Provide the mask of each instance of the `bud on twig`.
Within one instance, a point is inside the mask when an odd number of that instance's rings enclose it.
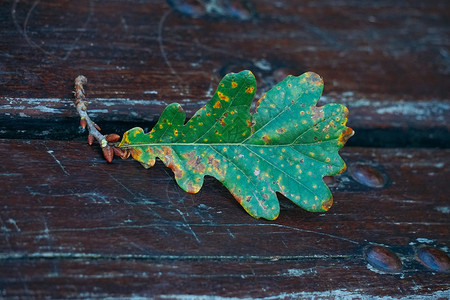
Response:
[[[129,154],[130,153],[126,150],[124,150],[122,149],[117,147],[113,147],[113,150],[115,155],[120,157],[120,158],[124,159],[128,158]]]
[[[93,123],[94,127],[99,131],[101,131],[101,128],[95,123]]]
[[[82,118],[80,121],[80,125],[84,130],[86,128],[87,124],[87,122],[85,118]]]
[[[114,154],[114,152],[113,148],[112,148],[108,146],[104,147],[103,146],[102,151],[104,156],[106,160],[110,163],[112,162]]]
[[[88,137],[88,144],[91,145],[93,144],[94,140],[94,136],[91,134],[89,134]]]
[[[106,136],[106,140],[111,143],[117,142],[120,138],[121,137],[117,134],[109,134]]]
[[[117,156],[122,157],[123,157],[125,153],[124,152],[123,150],[117,147],[113,147],[114,154]]]

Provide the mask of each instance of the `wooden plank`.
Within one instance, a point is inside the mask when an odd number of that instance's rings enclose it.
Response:
[[[364,261],[357,258],[341,259],[274,261],[222,261],[218,260],[196,261],[112,260],[79,258],[70,260],[55,259],[45,260],[9,261],[0,270],[0,288],[6,298],[107,298],[154,297],[160,299],[224,299],[224,297],[271,299],[383,299],[391,297],[397,299],[411,299],[406,295],[414,295],[421,299],[444,299],[449,296],[448,285],[448,274],[433,274],[417,270],[401,275],[378,274],[365,268]]]
[[[386,0],[369,3],[357,1],[277,1],[260,1],[253,3],[256,16],[249,20],[239,20],[227,18],[203,18],[195,19],[181,15],[161,1],[136,2],[132,1],[84,1],[77,4],[67,0],[56,3],[49,1],[22,1],[1,4],[3,36],[9,39],[2,39],[3,57],[2,67],[6,89],[2,92],[12,97],[27,95],[29,89],[40,88],[33,93],[36,98],[52,98],[69,97],[73,78],[83,69],[95,84],[92,95],[96,97],[110,97],[117,92],[126,92],[132,100],[153,95],[144,91],[156,90],[158,94],[171,100],[181,100],[187,97],[194,100],[204,97],[211,83],[217,81],[219,73],[250,67],[256,72],[271,73],[280,67],[288,67],[297,72],[314,70],[329,80],[328,92],[359,91],[366,95],[394,95],[406,100],[448,98],[445,48],[449,45],[445,37],[449,30],[446,22],[449,5],[446,1],[398,1],[394,4]],[[341,76],[334,75],[338,69]]]
[[[360,295],[425,295],[440,296],[449,294],[448,273],[427,269],[417,258],[417,252],[424,244],[447,252],[449,241],[448,200],[449,150],[346,148],[342,153],[350,168],[331,184],[336,201],[329,212],[321,214],[305,212],[280,196],[282,210],[279,218],[273,222],[254,219],[247,215],[223,186],[212,178],[207,179],[201,191],[194,195],[185,193],[176,184],[170,171],[160,164],[146,171],[135,161],[116,160],[111,165],[104,162],[97,148],[76,142],[1,140],[0,151],[6,155],[0,167],[1,188],[0,237],[0,288],[4,296],[49,295],[56,297],[63,295],[84,297],[166,295],[175,295],[268,296],[292,298],[303,295],[327,296],[331,291]],[[391,273],[375,269],[366,259],[369,245],[383,245],[401,257],[401,271]],[[382,187],[374,188],[368,185],[382,182]]]
[[[351,112],[349,124],[357,130],[372,130],[380,140],[384,135],[373,131],[383,129],[406,130],[421,136],[405,142],[417,146],[428,141],[431,146],[448,147],[450,110],[448,60],[448,1],[395,1],[380,0],[375,3],[356,1],[253,1],[250,9],[241,8],[243,18],[238,19],[225,15],[209,15],[203,7],[197,7],[201,14],[194,17],[186,13],[181,4],[192,5],[193,1],[169,1],[172,5],[159,1],[85,1],[75,3],[71,1],[18,1],[0,3],[1,46],[0,69],[2,88],[0,92],[0,132],[2,137],[12,138],[16,135],[37,138],[60,139],[68,135],[66,122],[74,122],[75,113],[71,106],[73,79],[82,72],[90,81],[87,90],[94,116],[101,122],[154,123],[167,103],[181,102],[190,116],[211,96],[220,78],[227,72],[251,69],[258,79],[258,96],[266,91],[287,74],[299,74],[305,71],[315,71],[325,78],[324,102],[340,102],[349,106]],[[364,140],[356,136],[352,143],[364,146]],[[7,126],[12,120],[21,120],[12,128]],[[48,129],[50,122],[56,123],[58,130]],[[396,141],[392,137],[379,143]]]
[[[170,0],[166,1],[43,1],[19,0],[0,3],[0,139],[0,179],[0,298],[98,298],[149,297],[183,299],[222,297],[315,298],[450,298],[449,266],[448,175],[450,136],[450,117],[448,41],[448,1],[386,1],[366,2],[350,0],[302,1],[214,1],[214,10],[203,1]],[[121,133],[135,125],[150,129],[166,105],[179,101],[190,116],[212,96],[217,82],[225,73],[251,69],[258,79],[258,97],[286,75],[314,71],[325,78],[325,91],[320,103],[341,102],[350,108],[349,126],[358,132],[348,143],[370,148],[347,147],[341,152],[350,169],[329,183],[336,200],[329,213],[317,214],[305,212],[280,195],[281,215],[275,222],[256,220],[247,215],[223,186],[208,177],[200,193],[191,196],[175,184],[172,173],[160,163],[148,171],[132,160],[106,164],[97,148],[75,141],[59,141],[85,138],[86,134],[78,129],[78,117],[72,104],[73,79],[80,74],[88,76],[89,111],[105,132]],[[416,146],[412,149],[377,149],[373,147]],[[447,149],[427,149],[419,147],[439,147]]]

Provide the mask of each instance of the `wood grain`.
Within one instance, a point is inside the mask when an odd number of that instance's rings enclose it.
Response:
[[[414,294],[439,295],[448,288],[448,274],[429,270],[417,261],[415,251],[423,244],[445,249],[449,242],[447,187],[449,150],[420,150],[348,148],[342,153],[350,167],[363,163],[372,167],[388,179],[384,188],[371,188],[359,183],[347,172],[339,176],[332,188],[336,200],[330,212],[319,214],[305,212],[280,196],[282,210],[279,219],[274,222],[254,219],[247,215],[223,186],[212,178],[207,179],[200,193],[194,195],[185,193],[176,184],[171,173],[161,163],[147,171],[133,160],[118,160],[111,164],[105,163],[97,149],[78,142],[70,142],[3,140],[0,144],[0,152],[9,154],[10,159],[1,165],[2,191],[0,197],[2,205],[0,238],[4,241],[0,246],[0,286],[5,296],[49,295],[53,297],[83,295],[94,297],[109,295],[125,297],[133,295],[179,295],[184,294],[232,296],[279,296],[287,292],[287,297],[299,295],[326,295],[331,290],[376,295],[402,296],[404,291],[414,288]],[[364,248],[373,244],[387,246],[402,258],[403,268],[398,274],[385,274],[369,266],[364,257]],[[116,290],[110,288],[115,284],[129,287]],[[83,286],[68,293],[69,286]],[[54,291],[47,290],[46,286],[54,286]],[[7,270],[15,270],[12,278]],[[389,281],[397,284],[386,286]],[[355,275],[365,279],[363,283]]]
[[[450,6],[446,1],[428,1],[426,5],[419,1],[378,1],[374,4],[357,1],[261,1],[253,3],[251,17],[243,20],[205,14],[195,18],[180,12],[179,6],[171,6],[163,1],[86,1],[17,1],[0,3],[2,35],[0,60],[1,88],[0,93],[0,132],[4,138],[28,137],[52,139],[67,139],[75,133],[63,129],[75,121],[75,113],[71,106],[73,79],[80,74],[86,75],[90,83],[87,90],[93,114],[102,122],[122,122],[111,127],[122,130],[131,124],[154,124],[165,106],[174,102],[182,103],[189,117],[209,99],[221,77],[227,73],[250,69],[257,77],[259,96],[288,74],[298,75],[306,71],[314,71],[325,78],[324,102],[338,102],[347,105],[351,110],[350,127],[373,136],[370,143],[375,146],[449,146],[450,128],[446,120],[450,118],[448,40],[449,29],[447,23]],[[351,143],[356,146],[370,146],[365,139],[356,136]],[[6,124],[18,119],[22,122],[9,129]],[[56,130],[48,129],[51,123],[56,123]],[[397,140],[398,135],[414,137]]]
[[[340,299],[344,298],[397,299],[450,299],[448,247],[450,243],[448,185],[450,156],[449,33],[450,2],[438,0],[360,1],[349,0],[261,1],[219,0],[206,7],[205,1],[175,0],[160,1],[118,0],[49,1],[45,0],[13,0],[0,2],[0,228],[0,299],[85,298],[229,299],[228,297],[270,299]],[[210,99],[222,75],[247,69],[252,70],[258,81],[258,97],[289,74],[297,75],[310,70],[323,76],[326,85],[320,104],[338,102],[350,107],[349,125],[357,132],[341,153],[350,168],[330,182],[335,202],[328,213],[319,214],[305,212],[280,195],[281,215],[275,222],[254,219],[247,215],[225,188],[213,178],[207,178],[199,194],[187,194],[176,185],[171,171],[159,163],[147,171],[134,161],[117,160],[107,165],[98,148],[85,145],[86,133],[80,130],[73,100],[73,81],[80,73],[88,77],[89,112],[105,133],[121,133],[137,125],[149,131],[166,105],[178,101],[190,116]]]

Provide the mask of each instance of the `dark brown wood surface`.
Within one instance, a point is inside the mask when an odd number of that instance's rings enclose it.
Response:
[[[430,270],[418,260],[416,252],[423,244],[445,249],[449,239],[448,212],[448,195],[441,193],[450,174],[446,166],[450,150],[421,150],[349,148],[341,153],[351,168],[362,163],[372,167],[386,178],[384,188],[370,188],[358,182],[347,172],[339,176],[332,185],[336,203],[329,212],[320,214],[307,213],[284,199],[280,199],[282,206],[280,217],[272,222],[254,219],[247,215],[227,191],[215,180],[209,177],[200,193],[194,195],[183,192],[162,164],[146,171],[136,162],[131,160],[106,163],[96,149],[79,142],[33,141],[3,140],[0,145],[0,152],[10,154],[9,159],[2,164],[0,172],[8,197],[3,197],[0,218],[2,244],[0,248],[0,287],[5,296],[93,297],[111,296],[192,295],[211,295],[249,297],[271,296],[275,297],[364,295],[397,297],[412,294],[442,296],[448,293],[449,273]],[[391,274],[369,266],[364,254],[369,245],[383,245],[395,252],[402,260],[402,270]]]
[[[76,1],[1,1],[0,6],[0,269],[0,298],[97,298],[148,297],[178,299],[225,297],[279,299],[402,298],[450,298],[449,249],[450,240],[448,167],[450,163],[449,34],[449,1],[286,1],[211,1],[215,6],[206,6],[204,1]],[[134,161],[115,160],[111,165],[105,162],[98,147],[86,146],[86,133],[80,130],[72,96],[74,78],[81,74],[88,77],[87,93],[90,113],[106,132],[120,133],[136,125],[150,129],[167,104],[181,102],[189,117],[209,99],[222,75],[249,68],[257,77],[259,96],[287,75],[313,71],[325,78],[325,92],[319,103],[340,102],[350,107],[349,125],[357,132],[341,153],[350,168],[329,183],[335,199],[331,211],[321,214],[307,213],[280,196],[281,214],[275,222],[250,218],[223,186],[211,177],[197,195],[187,194],[176,185],[171,171],[160,163],[147,171]]]

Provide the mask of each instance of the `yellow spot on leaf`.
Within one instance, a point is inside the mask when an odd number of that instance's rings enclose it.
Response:
[[[227,102],[229,101],[229,97],[224,94],[223,93],[218,91],[217,93],[220,99],[225,101]]]
[[[222,106],[221,107],[221,103],[222,102],[218,101],[213,105],[213,108],[221,108]]]
[[[253,93],[254,89],[254,87],[249,87],[246,89],[246,93]]]
[[[231,84],[232,88],[235,88],[239,85],[237,83],[233,81]]]
[[[265,133],[262,137],[262,140],[265,141],[263,142],[267,144],[271,142],[271,141],[268,135],[266,134]]]

